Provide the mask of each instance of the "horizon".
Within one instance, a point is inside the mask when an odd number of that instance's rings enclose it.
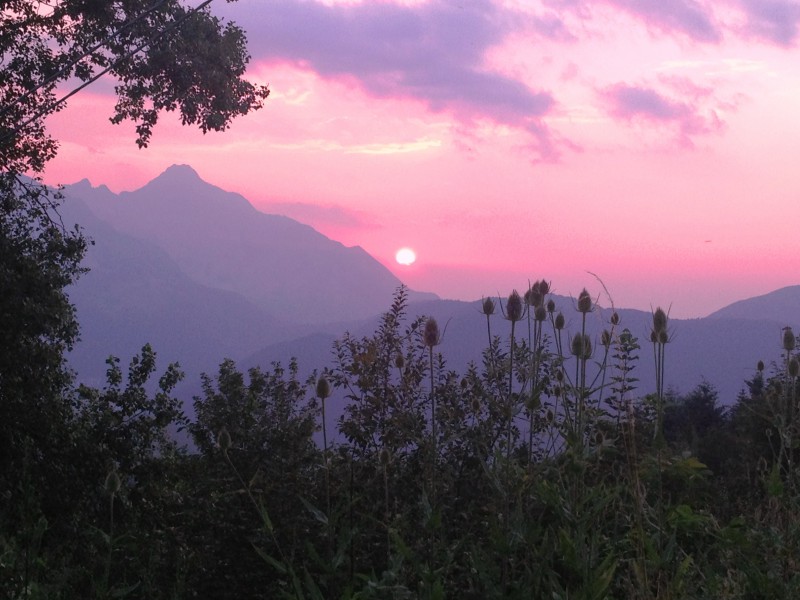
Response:
[[[471,303],[478,302],[488,297],[492,297],[502,301],[514,290],[523,293],[536,278],[532,278],[523,286],[508,287],[507,291],[500,290],[481,294],[477,297],[450,297],[439,294],[433,290],[416,288],[408,284],[401,276],[403,272],[414,268],[414,264],[409,265],[401,264],[399,260],[393,260],[391,265],[387,265],[373,256],[373,258],[391,272],[396,274],[403,284],[413,291],[425,293],[431,292],[437,295],[439,300],[465,302]],[[595,286],[585,286],[591,293],[594,301],[602,308],[631,309],[649,312],[655,310],[656,306],[652,305],[644,307],[621,304],[613,300],[614,293],[608,289],[600,277],[592,273],[587,273],[593,282]],[[115,192],[102,183],[96,183],[84,178],[67,186],[76,185],[85,182],[94,189],[105,187],[118,196],[123,193],[133,193],[158,178],[167,174],[171,169],[178,168],[182,169],[187,168],[192,172],[192,177],[197,177],[205,184],[211,187],[221,188],[206,180],[190,165],[182,164],[173,164],[152,180],[134,189]],[[711,314],[683,316],[673,314],[671,305],[662,306],[672,318],[685,319],[703,318]],[[563,292],[556,288],[550,291],[555,295],[573,299],[577,298],[579,291],[573,292]],[[714,311],[724,308],[737,301],[746,300],[763,295],[756,294],[752,296],[745,296],[732,300]],[[245,198],[249,205],[263,214],[274,215],[252,204],[249,199]],[[232,192],[222,189],[226,194],[237,194],[236,192]],[[778,291],[781,287],[767,291],[767,293]],[[92,232],[87,231],[90,238]],[[69,194],[66,201],[69,202]],[[481,285],[480,281],[475,285]]]
[[[112,126],[113,90],[104,80],[71,99],[67,108],[46,121],[62,149],[44,173],[47,182],[69,184],[84,178],[117,192],[139,188],[174,163],[189,163],[206,182],[242,195],[261,211],[289,216],[348,246],[360,246],[413,289],[463,301],[509,292],[542,277],[552,280],[556,293],[576,296],[584,286],[597,296],[605,283],[617,307],[647,310],[661,305],[678,318],[703,317],[731,303],[799,283],[791,277],[800,267],[800,243],[794,231],[800,209],[794,197],[800,175],[792,165],[800,127],[792,115],[800,83],[796,65],[800,9],[791,2],[716,1],[631,4],[616,0],[587,4],[576,1],[531,3],[476,1],[465,7],[443,2],[275,2],[265,12],[255,0],[213,6],[213,11],[247,29],[252,60],[247,76],[256,83],[269,83],[272,92],[263,109],[238,120],[226,133],[205,135],[181,127],[170,113],[163,115],[148,149],[136,149],[132,125]],[[414,248],[418,260],[411,266],[397,265],[393,256],[402,247]]]

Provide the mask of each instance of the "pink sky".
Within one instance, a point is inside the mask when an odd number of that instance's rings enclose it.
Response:
[[[697,317],[744,298],[800,283],[800,166],[800,68],[800,3],[794,0],[604,0],[349,2],[218,0],[211,9],[248,30],[252,59],[248,76],[273,90],[264,108],[239,120],[226,133],[206,135],[180,127],[174,114],[163,115],[148,149],[137,149],[132,125],[111,126],[111,83],[101,83],[78,94],[47,125],[62,147],[45,175],[49,182],[71,183],[84,178],[117,191],[136,189],[175,163],[189,164],[208,182],[242,194],[261,210],[288,215],[347,245],[361,245],[413,288],[467,301],[526,287],[528,281],[548,277],[557,293],[577,295],[583,286],[599,294],[598,274],[620,307],[672,306],[673,317]],[[395,264],[394,253],[404,245],[416,250],[419,260],[409,268]]]

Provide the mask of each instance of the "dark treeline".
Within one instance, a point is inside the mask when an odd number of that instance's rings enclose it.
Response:
[[[224,361],[215,375],[205,376],[189,422],[172,390],[182,376],[176,364],[158,372],[154,350],[147,346],[122,370],[118,359],[108,359],[107,385],[100,390],[72,384],[61,355],[76,331],[53,328],[32,337],[21,313],[16,330],[7,322],[0,383],[2,443],[0,483],[0,597],[7,598],[703,598],[797,598],[799,589],[800,525],[796,338],[788,328],[771,368],[760,367],[733,406],[721,407],[714,389],[704,383],[683,397],[660,388],[669,368],[670,330],[666,313],[655,310],[652,327],[641,340],[613,315],[599,340],[585,335],[580,325],[596,309],[588,292],[576,301],[578,331],[566,334],[563,315],[549,298],[549,285],[541,280],[521,296],[482,303],[488,339],[481,363],[457,374],[438,347],[446,333],[433,319],[407,316],[404,288],[370,337],[345,336],[334,345],[335,367],[301,382],[295,362],[241,373],[232,361]],[[315,443],[331,402],[345,402],[336,443]],[[636,363],[654,359],[658,376],[655,390],[637,389]],[[491,332],[497,318],[511,321],[511,335],[502,339]],[[186,431],[194,444],[191,452],[175,443],[175,432]],[[41,282],[58,291],[63,281]]]

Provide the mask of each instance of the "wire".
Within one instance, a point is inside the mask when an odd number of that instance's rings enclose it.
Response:
[[[68,99],[82,90],[116,67],[123,61],[131,57],[153,42],[181,24],[214,0],[206,0],[178,19],[168,25],[144,42],[118,58],[110,65],[82,84],[57,100],[50,103],[41,108],[15,128],[9,130],[0,137],[0,142],[4,143],[11,139],[21,131],[29,124],[43,116],[50,114]]]
[[[143,19],[144,17],[153,12],[165,4],[169,0],[160,0],[129,21],[124,24],[117,30],[110,35],[87,50],[80,56],[74,59],[56,72],[16,99],[8,104],[0,110],[0,118],[11,110],[14,105],[22,102],[38,91],[42,88],[58,80],[72,69],[77,64],[85,58],[91,55],[121,33]]]

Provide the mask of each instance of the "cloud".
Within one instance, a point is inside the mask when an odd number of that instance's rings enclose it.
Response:
[[[682,118],[691,113],[689,107],[685,104],[671,101],[652,89],[621,84],[617,84],[608,89],[604,95],[610,102],[611,113],[615,116],[627,119],[640,116],[648,119],[660,121],[669,121]]]
[[[554,41],[571,42],[577,41],[576,36],[572,34],[562,19],[557,15],[552,12],[541,16],[534,16],[532,19],[532,30],[539,35]]]
[[[471,0],[459,3],[440,0],[409,6],[383,2],[325,5],[318,2],[297,0],[275,0],[265,11],[259,1],[240,1],[228,13],[248,30],[248,47],[255,61],[289,62],[315,72],[321,76],[354,84],[371,96],[419,100],[434,112],[447,112],[464,121],[488,119],[496,123],[527,129],[547,115],[556,103],[548,91],[534,90],[510,76],[485,68],[485,54],[490,49],[501,44],[508,34],[522,27],[520,15],[503,8],[490,0]],[[528,23],[541,34],[553,38],[565,38],[568,34],[556,17],[552,15]]]
[[[651,88],[618,83],[602,91],[600,95],[605,102],[609,114],[616,118],[627,121],[642,120],[657,124],[676,127],[681,145],[692,146],[692,136],[710,133],[718,130],[723,126],[715,110],[703,112],[700,103],[702,97],[707,95],[707,90],[697,87],[687,90],[692,97],[691,101],[674,100]],[[687,88],[687,84],[683,82],[682,87]]]
[[[608,0],[609,4],[618,7],[639,18],[649,25],[666,32],[679,32],[696,41],[717,43],[721,41],[721,32],[712,17],[704,7],[694,0]]]
[[[775,44],[786,47],[794,45],[798,36],[798,25],[800,21],[800,4],[795,0],[740,0],[740,4],[747,17],[746,31],[752,35],[769,41]]]

